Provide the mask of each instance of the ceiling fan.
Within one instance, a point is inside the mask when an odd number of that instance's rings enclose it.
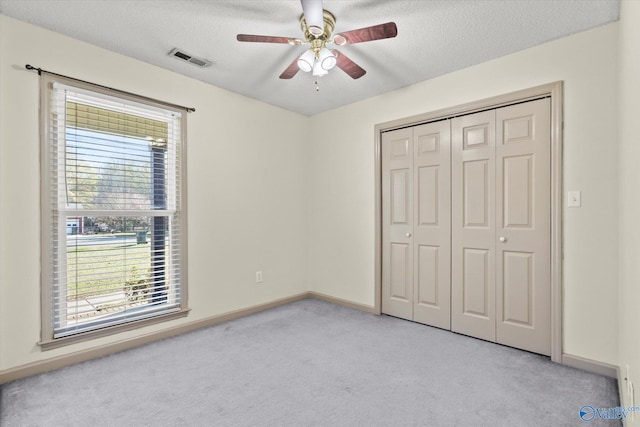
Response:
[[[395,37],[397,33],[396,23],[391,22],[339,33],[332,35],[335,26],[336,18],[331,12],[324,10],[322,0],[301,0],[303,13],[300,17],[300,24],[305,39],[283,37],[243,34],[237,34],[237,40],[243,42],[279,43],[293,45],[311,45],[308,49],[294,60],[280,75],[280,79],[292,79],[300,69],[305,72],[311,72],[313,76],[318,77],[327,74],[335,65],[355,80],[361,77],[367,72],[342,53],[335,49],[330,49],[325,46],[331,43],[339,46]],[[316,91],[318,89],[316,79]]]

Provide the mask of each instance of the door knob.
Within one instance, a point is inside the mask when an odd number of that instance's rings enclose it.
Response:
[[[504,243],[505,242],[507,241],[506,237],[502,236],[499,238],[499,241]]]
[[[408,233],[408,232],[404,235],[407,237],[411,237],[411,233]]]

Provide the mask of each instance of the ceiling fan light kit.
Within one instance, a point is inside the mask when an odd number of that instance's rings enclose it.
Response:
[[[315,58],[313,50],[307,50],[298,58],[297,63],[299,69],[305,72],[310,72],[313,68],[315,62]]]
[[[395,37],[397,33],[396,23],[391,22],[339,33],[332,36],[336,21],[335,15],[323,8],[322,0],[301,0],[303,12],[299,19],[304,39],[258,35],[238,34],[236,40],[244,42],[283,43],[295,46],[305,44],[309,44],[310,48],[296,58],[279,77],[283,79],[292,79],[299,69],[305,72],[311,72],[315,78],[328,74],[328,71],[337,66],[353,79],[357,79],[366,74],[365,70],[339,51],[327,49],[326,44],[333,43],[339,46]],[[317,79],[316,80],[316,90],[318,90]]]
[[[325,47],[323,47],[320,51],[318,55],[318,61],[320,64],[322,69],[326,70],[330,70],[335,66],[337,62],[337,58],[335,56],[330,50]]]

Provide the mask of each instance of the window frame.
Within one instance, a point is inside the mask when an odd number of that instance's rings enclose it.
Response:
[[[41,335],[38,344],[43,351],[136,329],[184,317],[189,314],[188,299],[187,238],[188,234],[187,223],[187,122],[186,117],[188,110],[128,93],[57,75],[42,73],[40,77],[40,150],[41,176],[40,185],[41,239]],[[162,313],[141,319],[127,321],[61,337],[54,338],[54,300],[55,286],[53,280],[55,246],[53,227],[54,208],[48,193],[51,187],[52,157],[50,146],[50,120],[52,111],[50,102],[54,83],[60,84],[106,96],[118,98],[125,102],[131,102],[165,110],[180,113],[180,141],[178,145],[178,157],[176,165],[180,169],[179,196],[179,205],[175,208],[179,214],[179,225],[178,243],[180,250],[180,302],[178,311]],[[59,220],[63,214],[57,214]]]

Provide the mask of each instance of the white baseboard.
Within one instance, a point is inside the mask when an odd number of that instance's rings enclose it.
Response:
[[[625,395],[623,391],[623,387],[626,387],[626,379],[623,375],[622,371],[623,370],[618,367],[617,368],[617,373],[618,389],[620,406],[626,406],[624,401]]]
[[[374,314],[380,314],[373,305],[372,306],[356,303],[346,300],[339,298],[316,292],[310,291],[308,296],[315,298],[319,300],[330,302],[339,305],[358,310]]]
[[[617,366],[602,362],[600,362],[574,355],[563,353],[562,356],[562,364],[568,366],[594,373],[618,379],[619,377],[619,370]]]

